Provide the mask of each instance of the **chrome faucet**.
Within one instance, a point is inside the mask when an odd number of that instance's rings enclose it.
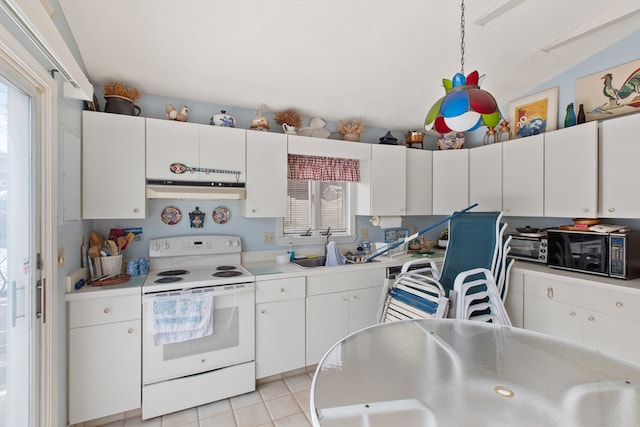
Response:
[[[307,237],[312,235],[311,230],[312,230],[311,226],[306,232],[301,234],[301,236]]]
[[[331,235],[330,230],[331,227],[329,226],[326,231],[327,232],[322,232],[319,234],[326,236],[326,241],[324,247],[324,254],[326,260],[327,254],[327,248],[329,241]]]

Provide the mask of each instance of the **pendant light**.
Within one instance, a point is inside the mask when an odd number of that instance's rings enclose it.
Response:
[[[432,128],[441,133],[474,131],[482,125],[492,128],[500,123],[501,115],[494,97],[488,92],[481,89],[479,85],[480,77],[477,71],[473,71],[468,76],[464,75],[464,44],[465,31],[464,0],[461,0],[461,72],[455,74],[451,80],[443,78],[443,84],[446,92],[445,96],[439,99],[430,109],[425,119],[425,128],[428,132]]]

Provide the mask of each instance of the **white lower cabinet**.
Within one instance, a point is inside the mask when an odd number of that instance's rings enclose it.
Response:
[[[523,328],[524,316],[524,274],[520,271],[514,271],[512,270],[509,276],[509,285],[505,302],[504,300],[505,307],[509,316],[512,326],[516,327]]]
[[[258,379],[304,367],[305,363],[305,277],[296,277],[276,280],[256,281],[256,375]]]
[[[73,424],[141,408],[141,298],[138,294],[113,297],[105,297],[73,301],[69,301],[68,374],[68,422]]]
[[[585,280],[585,283],[547,276],[531,275],[524,273],[524,328],[536,331],[585,345],[640,365],[640,294],[636,292],[628,292],[625,287],[620,290],[598,287]]]
[[[308,276],[307,281],[306,320],[306,365],[316,364],[332,346],[349,334],[377,323],[376,315],[385,277],[384,268],[353,272]]]

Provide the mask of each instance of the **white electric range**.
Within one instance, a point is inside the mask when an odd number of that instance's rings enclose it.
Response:
[[[215,401],[255,390],[255,276],[240,265],[242,248],[240,236],[207,235],[203,236],[179,236],[151,240],[149,256],[150,270],[142,286],[143,302],[143,373],[142,418],[146,419]],[[202,296],[212,296],[212,333],[194,339],[178,336],[176,342],[159,341],[157,328],[154,323],[159,309],[166,301],[188,301]]]

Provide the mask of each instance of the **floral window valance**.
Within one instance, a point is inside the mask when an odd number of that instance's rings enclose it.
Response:
[[[353,182],[359,181],[359,159],[351,159],[288,154],[288,180],[332,181]]]

